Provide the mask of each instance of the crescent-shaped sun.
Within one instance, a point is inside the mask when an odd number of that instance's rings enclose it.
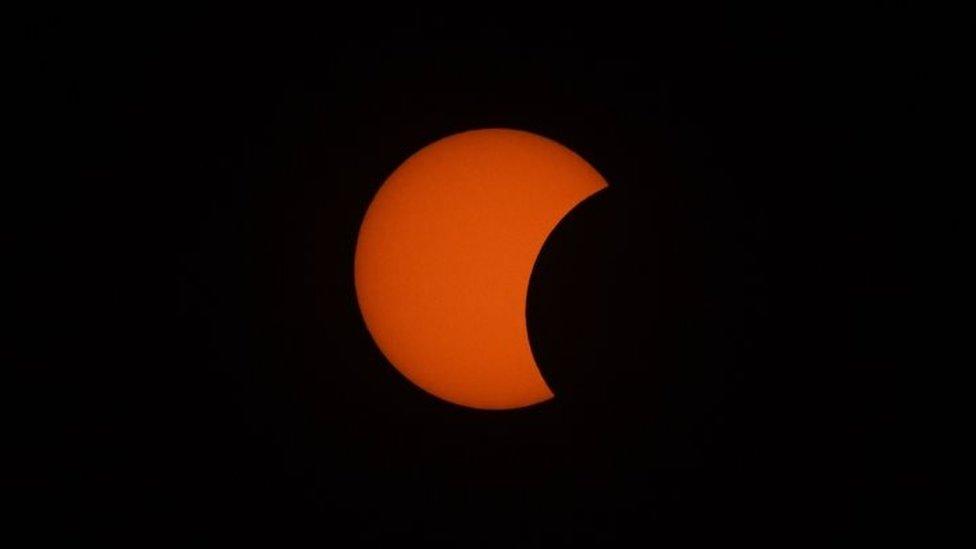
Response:
[[[456,404],[480,409],[506,409],[528,406],[554,397],[533,359],[526,323],[525,308],[531,271],[549,233],[577,204],[607,186],[601,175],[577,154],[552,140],[527,132],[507,129],[481,129],[449,136],[421,149],[395,170],[378,191],[366,213],[359,232],[355,257],[355,284],[359,306],[370,334],[388,360],[408,379],[431,394]]]

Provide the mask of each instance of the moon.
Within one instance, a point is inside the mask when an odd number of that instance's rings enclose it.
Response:
[[[466,407],[496,410],[526,407],[554,397],[536,364],[529,341],[525,309],[532,268],[549,234],[564,216],[585,199],[607,187],[605,179],[581,157],[555,141],[532,133],[509,129],[481,129],[451,135],[426,146],[408,158],[384,182],[369,205],[361,225],[356,246],[354,273],[357,299],[367,330],[390,363],[416,386],[441,399]]]

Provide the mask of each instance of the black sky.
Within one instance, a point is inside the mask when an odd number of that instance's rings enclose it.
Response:
[[[928,19],[909,10],[877,9],[854,13],[658,9],[630,14],[574,9],[502,12],[485,8],[444,11],[396,10],[163,14],[148,11],[52,13],[29,24],[22,106],[26,169],[6,223],[8,312],[12,313],[7,437],[0,481],[16,512],[11,519],[38,534],[236,539],[497,541],[521,545],[539,541],[659,540],[665,536],[782,535],[799,538],[927,532],[941,515],[933,473],[939,462],[942,430],[921,282],[927,250],[925,186],[932,178],[934,112],[943,70]],[[527,313],[534,351],[558,398],[537,407],[497,414],[462,409],[431,398],[399,376],[374,346],[359,316],[352,287],[352,257],[359,222],[378,186],[408,155],[441,136],[482,127],[513,127],[556,139],[589,160],[611,186],[563,220],[543,250],[533,276]]]

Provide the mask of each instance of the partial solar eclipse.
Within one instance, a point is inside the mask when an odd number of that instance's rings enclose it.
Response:
[[[456,134],[432,143],[411,156],[390,175],[371,202],[361,226],[355,253],[355,284],[358,301],[366,326],[381,351],[400,373],[425,391],[457,405],[483,409],[510,409],[532,405],[554,397],[535,362],[529,340],[525,311],[530,278],[536,260],[550,232],[576,205],[607,186],[602,176],[580,156],[552,140],[527,132],[507,129],[483,129]]]

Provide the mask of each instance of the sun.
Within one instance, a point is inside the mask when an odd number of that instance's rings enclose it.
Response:
[[[534,361],[527,330],[525,308],[530,277],[537,257],[551,231],[576,205],[608,185],[600,174],[581,157],[555,141],[527,132],[507,129],[481,129],[453,135],[426,146],[399,165],[380,188],[365,214],[357,240],[354,275],[358,302],[367,327],[378,347],[398,371],[423,390],[455,404],[482,409],[506,409],[528,406],[554,397]]]

